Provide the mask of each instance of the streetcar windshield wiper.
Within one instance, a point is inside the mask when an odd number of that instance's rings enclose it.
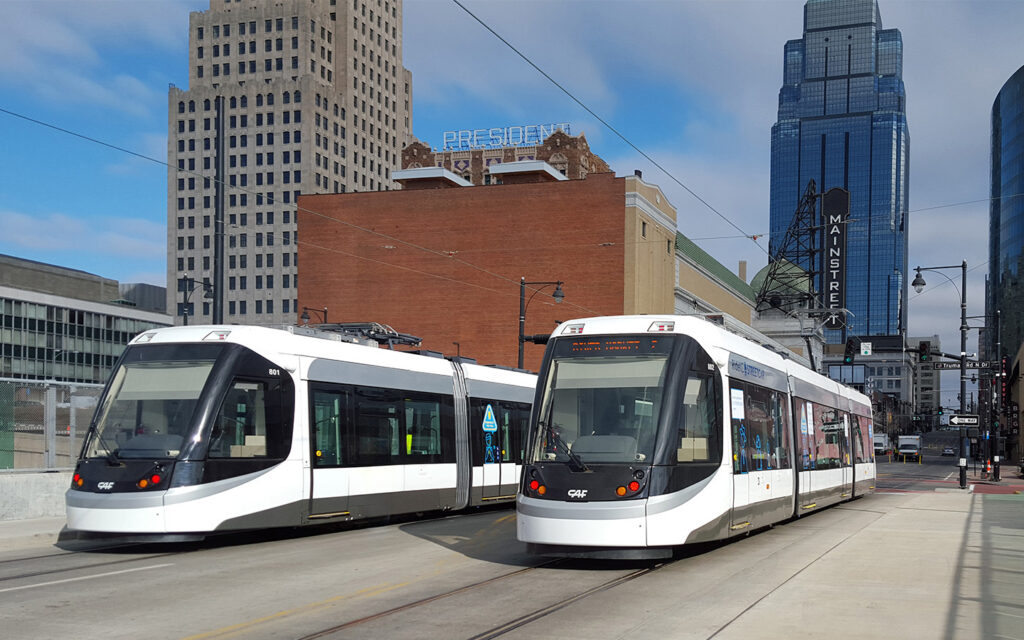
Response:
[[[553,427],[553,425],[546,423],[541,423],[543,427],[547,430],[548,437],[558,446],[560,446],[567,455],[577,471],[589,471],[589,469],[578,454],[572,451],[570,447]]]
[[[95,434],[101,447],[106,451],[105,458],[110,466],[120,466],[123,464],[113,448],[108,445],[103,438],[100,430],[95,423],[90,426],[90,431]]]

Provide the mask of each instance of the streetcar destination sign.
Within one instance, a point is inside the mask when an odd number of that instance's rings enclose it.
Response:
[[[979,415],[963,414],[952,414],[949,419],[949,424],[956,426],[964,425],[965,426],[979,426]]]

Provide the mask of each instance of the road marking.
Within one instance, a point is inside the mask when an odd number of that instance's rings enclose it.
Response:
[[[212,638],[228,638],[249,631],[252,627],[293,615],[313,613],[340,601],[365,596],[372,596],[387,592],[407,585],[409,583],[390,584],[386,583],[365,588],[352,593],[344,594],[278,612],[259,618],[186,637],[182,640],[204,640]]]
[[[0,589],[0,593],[29,589],[79,581],[111,576],[172,566],[174,563],[166,563],[157,565],[122,570],[81,577],[65,579],[17,587],[12,587]]]

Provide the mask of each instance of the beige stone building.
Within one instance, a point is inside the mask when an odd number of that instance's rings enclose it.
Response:
[[[224,322],[268,324],[294,320],[297,296],[296,211],[298,195],[395,189],[392,173],[400,167],[402,147],[409,141],[412,124],[412,78],[402,61],[402,0],[210,0],[210,9],[189,14],[189,88],[170,87],[168,94],[168,157],[167,308],[180,324],[185,307],[196,322],[211,321],[212,303],[183,278],[222,287]],[[223,99],[224,282],[214,284],[217,98]]]

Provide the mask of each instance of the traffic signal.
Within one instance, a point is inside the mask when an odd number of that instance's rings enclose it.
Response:
[[[846,342],[844,356],[843,360],[844,364],[852,364],[854,361],[855,352],[856,348],[855,342],[853,338],[848,338]]]
[[[931,345],[930,341],[920,341],[918,349],[918,362],[930,362],[930,357]]]
[[[944,409],[941,407],[939,407],[938,410],[938,415],[943,415]]]

